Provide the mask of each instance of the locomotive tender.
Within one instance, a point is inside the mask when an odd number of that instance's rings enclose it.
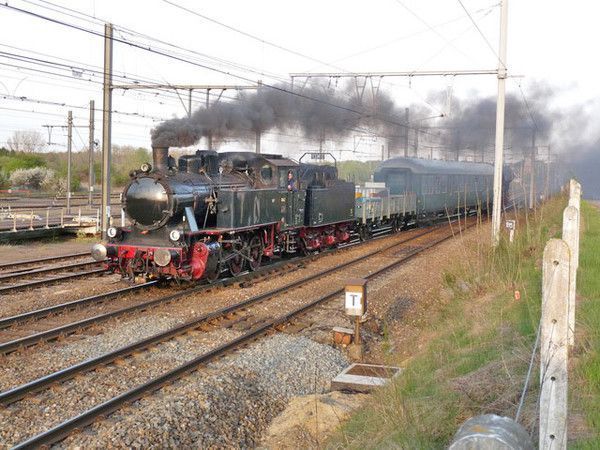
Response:
[[[107,231],[107,241],[93,246],[91,255],[97,260],[107,262],[108,268],[130,278],[137,276],[193,281],[204,279],[214,280],[227,270],[233,277],[247,270],[257,270],[264,259],[318,251],[348,242],[353,234],[367,240],[374,232],[400,229],[412,223],[429,222],[440,216],[453,215],[489,206],[493,167],[486,164],[465,163],[396,158],[383,162],[374,175],[373,188],[357,190],[354,184],[339,179],[335,166],[299,163],[275,154],[257,154],[249,152],[218,152],[205,150],[179,157],[176,165],[167,148],[153,148],[153,165],[146,164],[131,173],[131,179],[122,194],[122,207],[132,225],[124,227],[110,227]]]

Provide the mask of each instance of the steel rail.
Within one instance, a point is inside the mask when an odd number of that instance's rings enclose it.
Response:
[[[0,319],[0,330],[4,329],[16,324],[29,320],[35,320],[46,317],[52,314],[66,310],[70,310],[91,303],[98,304],[121,295],[150,287],[157,284],[156,279],[149,282],[112,291],[60,304]]]
[[[149,392],[154,391],[169,383],[197,370],[200,366],[249,341],[265,333],[278,326],[288,322],[293,318],[343,293],[344,287],[330,292],[300,307],[277,318],[272,319],[240,336],[205,353],[143,384],[125,392],[86,411],[16,445],[13,449],[20,449],[37,448],[44,445],[50,445],[63,439],[75,430],[80,429],[94,422],[97,418],[105,416],[117,410],[123,405],[139,399]],[[453,237],[455,233],[451,233],[443,237],[410,252],[399,259],[364,277],[370,280],[408,261],[424,251]]]
[[[6,294],[7,292],[18,291],[47,284],[54,283],[70,279],[78,278],[83,276],[99,274],[103,273],[107,273],[107,270],[103,268],[99,268],[83,272],[79,272],[46,279],[40,280],[36,280],[25,283],[15,285],[5,286],[0,287],[0,294]]]
[[[0,264],[0,269],[11,268],[20,266],[25,265],[31,265],[53,261],[57,261],[79,257],[87,256],[91,255],[89,251],[85,251],[87,252],[82,252],[62,255],[45,257],[43,258],[26,260],[14,261],[8,263],[4,263]]]
[[[204,284],[183,290],[184,291],[162,297],[135,305],[119,309],[106,313],[101,314],[47,330],[0,344],[0,354],[7,354],[22,348],[34,345],[43,342],[47,342],[62,336],[70,334],[78,330],[84,329],[107,320],[129,313],[148,309],[177,300],[187,295],[195,294],[221,286],[226,286],[234,282],[243,281],[249,278],[262,275],[282,267],[298,262],[305,261],[301,258],[297,259],[294,258],[265,266],[258,270],[253,272],[247,272],[235,278],[225,278],[209,284]]]
[[[0,282],[4,282],[10,280],[25,278],[30,276],[34,276],[51,272],[69,271],[76,268],[89,266],[92,265],[97,265],[101,263],[97,261],[92,260],[81,262],[73,263],[61,266],[56,266],[21,270],[15,273],[0,274]]]

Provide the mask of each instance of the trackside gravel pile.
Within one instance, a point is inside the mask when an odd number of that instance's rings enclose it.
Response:
[[[113,414],[106,420],[97,423],[60,443],[57,447],[134,448],[229,447],[242,448],[255,447],[272,419],[284,409],[288,400],[293,396],[326,391],[329,387],[331,379],[349,364],[344,356],[334,348],[317,343],[307,338],[280,334],[276,334],[192,374],[181,381]]]

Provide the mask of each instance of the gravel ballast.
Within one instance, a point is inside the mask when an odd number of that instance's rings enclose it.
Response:
[[[131,407],[113,414],[109,419],[93,425],[84,432],[72,436],[58,445],[66,448],[83,447],[173,448],[178,447],[254,447],[273,418],[282,411],[290,397],[329,390],[330,380],[349,363],[338,350],[303,337],[277,334],[258,342],[190,375],[180,382],[136,403]]]

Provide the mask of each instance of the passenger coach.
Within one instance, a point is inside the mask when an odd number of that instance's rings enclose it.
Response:
[[[385,183],[390,195],[414,194],[416,201],[416,213],[418,221],[428,221],[442,216],[473,212],[480,208],[484,212],[492,202],[493,182],[493,165],[481,163],[431,160],[401,157],[388,160],[381,163],[374,175],[374,182]]]

